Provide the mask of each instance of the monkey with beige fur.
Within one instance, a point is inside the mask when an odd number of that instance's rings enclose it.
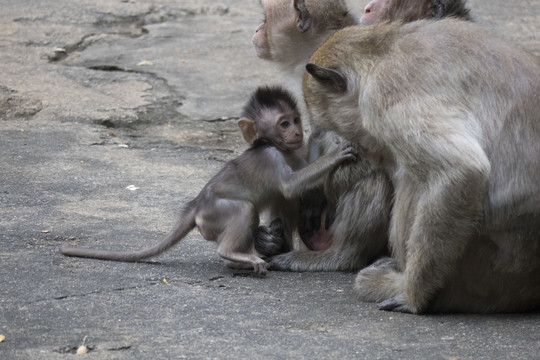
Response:
[[[540,308],[540,130],[540,65],[536,57],[469,22],[451,20],[414,22],[409,24],[385,23],[367,27],[360,26],[350,27],[336,33],[317,50],[308,64],[303,86],[307,103],[314,123],[359,144],[364,155],[374,168],[383,169],[388,175],[395,190],[389,235],[392,257],[379,260],[358,273],[354,289],[361,300],[378,302],[380,309],[415,313],[434,312],[511,312]]]

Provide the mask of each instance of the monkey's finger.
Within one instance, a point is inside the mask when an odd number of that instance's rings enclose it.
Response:
[[[343,156],[343,160],[350,160],[354,161],[358,158],[357,157],[355,154],[347,153],[349,154],[344,154]]]

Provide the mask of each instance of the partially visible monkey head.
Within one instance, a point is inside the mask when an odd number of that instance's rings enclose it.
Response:
[[[357,20],[348,10],[344,0],[260,0],[264,10],[264,22],[258,26],[252,38],[252,42],[255,48],[258,57],[268,60],[275,61],[290,68],[299,64],[305,64],[315,49],[322,44],[330,34],[347,26],[357,24]]]
[[[407,22],[423,19],[439,19],[445,17],[453,17],[460,18],[464,20],[472,20],[468,9],[466,7],[466,0],[371,0],[364,9],[364,13],[360,20],[361,24],[366,25],[370,25],[385,21],[394,21],[399,20]]]
[[[279,86],[270,87],[264,86],[257,89],[252,95],[243,109],[242,116],[238,123],[246,142],[253,144],[258,141],[263,142],[270,142],[282,151],[293,151],[298,149],[303,146],[303,133],[300,115],[297,109],[297,102],[293,95]]]

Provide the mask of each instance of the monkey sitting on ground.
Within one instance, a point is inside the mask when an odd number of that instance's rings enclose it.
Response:
[[[367,160],[360,155],[355,162],[349,162],[338,167],[328,178],[324,188],[324,195],[320,190],[316,193],[311,192],[302,197],[303,202],[301,208],[302,219],[299,225],[299,233],[309,249],[319,251],[299,250],[277,255],[269,260],[273,269],[299,271],[330,271],[334,270],[353,271],[364,267],[387,251],[387,236],[389,228],[393,189],[390,180],[385,172],[371,165]],[[261,0],[265,15],[263,23],[257,27],[252,42],[259,57],[280,64],[285,71],[297,78],[298,87],[310,57],[325,40],[340,29],[357,24],[357,19],[348,9],[344,0]],[[466,20],[470,19],[464,0],[374,0],[371,4],[374,9],[371,13],[371,22],[386,20],[403,20],[410,21],[426,17],[456,17]],[[312,132],[309,162],[335,148],[333,133],[312,125]],[[320,209],[326,203],[326,212]],[[351,57],[346,53],[340,53],[344,57]]]
[[[393,258],[382,259],[360,271],[354,289],[361,300],[379,302],[380,309],[413,313],[434,312],[513,312],[540,308],[540,67],[538,58],[511,43],[498,38],[473,23],[449,19],[437,21],[420,21],[406,24],[394,23],[350,27],[336,33],[319,48],[311,58],[304,81],[305,100],[315,123],[362,145],[362,154],[372,165],[387,172],[395,189],[389,238]]]
[[[197,197],[184,208],[179,223],[165,239],[151,248],[138,251],[115,251],[86,249],[64,246],[60,249],[64,255],[118,261],[140,261],[160,254],[177,243],[196,226],[204,239],[217,242],[219,255],[232,267],[252,267],[257,275],[266,275],[267,265],[258,250],[269,250],[267,246],[257,246],[253,241],[259,222],[259,214],[264,210],[269,210],[272,216],[283,223],[284,238],[290,248],[297,210],[295,199],[305,191],[321,185],[328,173],[343,161],[355,159],[355,155],[350,145],[343,141],[339,149],[308,165],[297,153],[303,145],[303,134],[301,121],[294,97],[280,87],[263,87],[257,89],[244,108],[243,115],[238,124],[246,141],[253,145],[241,155],[227,163],[206,185]],[[275,220],[270,227],[279,227]]]

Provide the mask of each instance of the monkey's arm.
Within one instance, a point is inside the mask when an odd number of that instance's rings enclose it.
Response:
[[[468,132],[467,123],[444,118],[440,120],[441,128],[429,131],[418,122],[409,129],[402,125],[401,138],[394,138],[392,143],[397,145],[395,151],[398,162],[404,171],[397,182],[393,222],[390,236],[399,258],[405,258],[405,268],[400,287],[403,293],[381,304],[383,309],[388,310],[419,312],[426,310],[433,295],[445,285],[448,278],[456,271],[457,263],[462,256],[481,219],[483,202],[490,171],[490,163],[476,136]]]
[[[315,188],[322,185],[327,175],[338,165],[344,161],[349,160],[354,160],[356,156],[354,149],[350,144],[342,144],[341,147],[321,157],[314,162],[299,170],[295,171],[281,172],[279,180],[280,189],[285,198],[289,199],[296,198],[307,190]]]

